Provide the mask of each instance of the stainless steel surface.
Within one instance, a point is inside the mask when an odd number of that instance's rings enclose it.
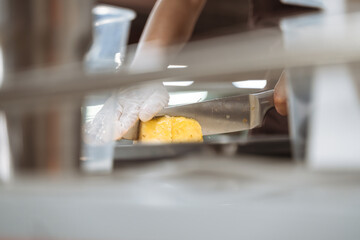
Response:
[[[14,84],[25,87],[34,84],[32,80],[40,77],[43,81],[40,86],[36,86],[38,89],[45,85],[51,84],[51,69],[60,67],[67,71],[72,71],[80,66],[72,67],[70,66],[80,62],[91,44],[92,34],[92,18],[91,11],[94,1],[76,0],[1,0],[0,13],[0,45],[2,53],[3,70],[0,77],[0,86],[4,87]],[[9,134],[9,141],[11,153],[11,164],[7,166],[6,172],[12,174],[18,174],[24,171],[32,170],[43,171],[50,173],[58,173],[67,170],[77,170],[80,146],[80,130],[81,118],[80,114],[81,98],[76,97],[69,102],[64,101],[54,102],[43,100],[41,104],[33,102],[28,104],[20,104],[15,107],[10,105],[6,110],[6,121]]]
[[[72,101],[71,103],[53,104],[51,103],[45,108],[7,112],[7,121],[12,162],[10,171],[15,176],[23,172],[30,171],[34,172],[41,171],[47,172],[50,174],[58,174],[67,171],[74,172],[78,169],[81,143],[80,135],[81,123],[81,116],[79,107],[82,101]]]
[[[345,239],[356,240],[360,238],[360,231],[358,227],[360,219],[360,176],[358,172],[321,173],[309,171],[301,164],[295,164],[288,158],[282,159],[241,155],[234,157],[225,157],[210,153],[172,160],[166,160],[143,164],[136,162],[131,165],[123,164],[110,176],[81,176],[50,180],[44,176],[30,177],[24,176],[10,185],[0,185],[0,237],[7,239],[118,239],[146,239],[169,240],[199,239],[216,240],[225,238],[229,240],[247,239],[258,240],[270,239],[283,240],[302,240],[306,239],[333,240]]]
[[[210,135],[222,133],[234,132],[251,129],[260,126],[262,123],[263,118],[268,109],[274,106],[273,97],[273,90],[263,92],[254,94],[217,99],[193,104],[166,108],[156,116],[162,116],[166,115],[171,116],[181,116],[191,118],[197,120],[200,124],[204,135]]]
[[[25,1],[21,0],[1,0],[0,15],[0,41],[4,66],[4,71],[5,77],[10,74],[18,73],[23,71],[52,66],[57,66],[60,64],[68,64],[81,61],[91,43],[91,35],[92,31],[91,20],[91,11],[94,1],[92,0],[29,0]]]
[[[204,136],[204,143],[173,144],[156,144],[152,145],[146,144],[135,144],[131,141],[122,139],[116,142],[114,156],[115,165],[119,165],[123,162],[141,161],[140,162],[156,161],[164,159],[173,159],[182,158],[185,156],[191,156],[197,154],[206,154],[209,152],[221,156],[235,156],[240,153],[245,154],[252,154],[258,156],[263,155],[289,157],[291,154],[290,141],[288,136],[269,136],[249,137],[245,131],[243,134],[224,134]]]
[[[138,161],[142,162],[166,159],[176,158],[200,152],[205,148],[208,147],[203,144],[160,144],[154,145],[142,144],[124,143],[124,140],[120,140],[115,146],[114,157],[115,165],[117,161],[118,162],[131,161]]]

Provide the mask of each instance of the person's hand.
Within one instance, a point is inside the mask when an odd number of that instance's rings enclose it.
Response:
[[[279,114],[283,116],[287,116],[288,112],[287,101],[286,82],[286,78],[285,73],[283,73],[280,78],[274,89],[274,103],[276,110]]]
[[[139,119],[145,122],[152,119],[157,113],[167,106],[169,99],[169,95],[162,83],[147,83],[149,84],[140,85],[131,87],[121,90],[108,99],[100,111],[96,115],[92,122],[88,123],[85,127],[85,131],[86,139],[91,142],[95,142],[99,143],[111,140],[121,139],[136,122]],[[113,128],[109,127],[112,123]],[[112,131],[108,131],[108,129],[113,129]]]

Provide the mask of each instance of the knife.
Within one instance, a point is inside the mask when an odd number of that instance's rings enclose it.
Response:
[[[261,126],[265,115],[268,110],[274,106],[273,95],[275,90],[269,90],[264,92],[228,97],[222,98],[190,104],[165,108],[155,116],[181,116],[197,120],[202,128],[203,135],[210,135],[234,132],[252,129]],[[133,140],[137,139],[138,135],[138,130],[139,120],[128,132],[123,138]]]

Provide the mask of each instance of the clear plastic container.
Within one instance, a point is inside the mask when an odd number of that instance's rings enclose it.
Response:
[[[90,50],[86,56],[86,68],[91,72],[106,71],[110,71],[114,70],[122,65],[124,60],[131,22],[136,16],[135,12],[131,10],[107,5],[98,5],[93,9],[94,25],[94,29],[93,44]]]
[[[93,9],[94,21],[94,29],[93,44],[86,56],[85,61],[85,68],[87,72],[94,74],[104,72],[113,72],[123,64],[127,46],[129,33],[131,22],[135,17],[135,13],[131,10],[107,5],[98,5]],[[114,142],[111,138],[100,141],[90,141],[84,137],[82,155],[82,170],[86,172],[110,172],[113,166],[114,146]],[[95,95],[87,96],[82,110],[83,120],[83,126],[93,119],[96,114],[101,108],[102,105],[111,94],[111,92]],[[105,131],[109,133],[113,132],[113,117],[109,116],[104,118],[103,129],[100,131]],[[115,109],[115,104],[112,105],[114,109],[113,114],[116,114]]]

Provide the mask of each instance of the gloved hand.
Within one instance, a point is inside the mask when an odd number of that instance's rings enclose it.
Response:
[[[151,83],[130,87],[119,91],[107,100],[101,110],[96,115],[92,122],[88,123],[85,127],[85,131],[86,139],[91,142],[101,143],[106,141],[119,139],[123,137],[131,127],[135,124],[138,119],[145,122],[151,119],[168,104],[169,99],[169,95],[166,89],[162,83],[158,82],[156,83]],[[113,131],[112,129],[109,124],[113,124]]]

